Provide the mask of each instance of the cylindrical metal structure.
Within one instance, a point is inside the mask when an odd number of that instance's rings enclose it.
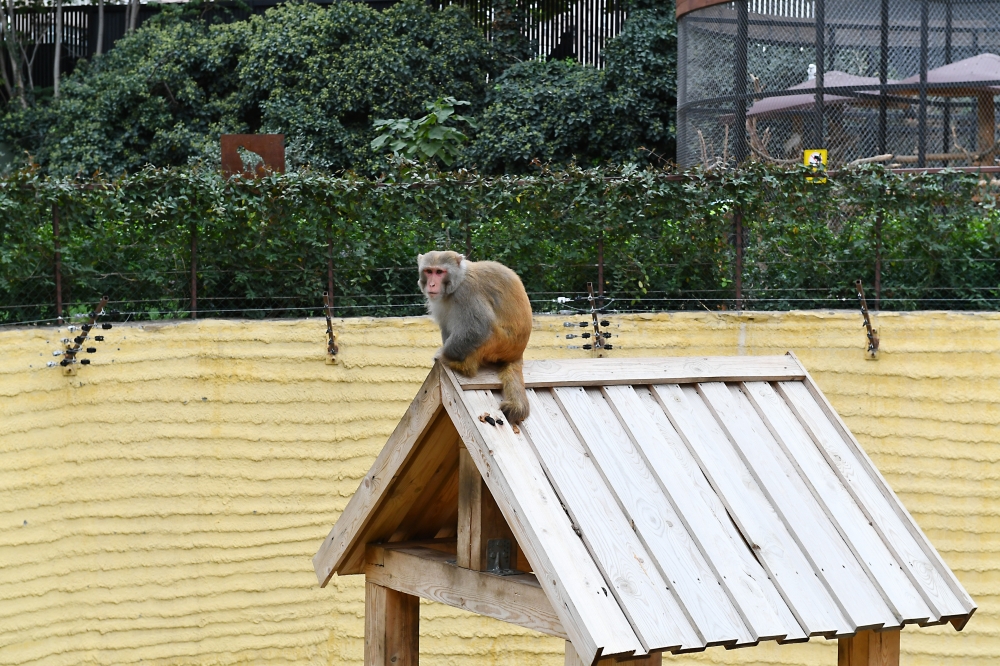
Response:
[[[804,149],[827,148],[830,168],[861,159],[882,156],[887,164],[934,167],[994,164],[1000,152],[996,147],[997,127],[996,95],[1000,94],[1000,0],[678,0],[678,98],[677,159],[682,168],[733,166],[746,159],[783,163],[801,163]]]

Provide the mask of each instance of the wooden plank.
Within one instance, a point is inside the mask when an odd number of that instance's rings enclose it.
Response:
[[[822,581],[843,615],[850,620],[855,630],[899,626],[898,619],[827,514],[819,504],[740,388],[720,383],[697,384],[697,389],[734,445],[736,451],[818,577]]]
[[[555,388],[554,393],[592,460],[617,499],[626,518],[678,600],[706,645],[749,645],[758,643],[759,638],[748,630],[743,619],[727,595],[723,586],[688,532],[682,519],[665,496],[638,449],[599,389],[574,388]],[[608,390],[628,391],[631,387],[608,387]]]
[[[347,554],[356,548],[361,532],[371,520],[379,505],[387,496],[392,482],[410,459],[417,445],[441,409],[439,364],[435,366],[428,375],[413,401],[387,441],[372,467],[364,478],[313,559],[314,568],[321,587],[326,585],[334,572],[339,571]]]
[[[603,390],[664,495],[712,570],[714,576],[737,610],[756,641],[775,639],[803,640],[807,638],[755,557],[750,553],[723,505],[647,387],[615,386]]]
[[[614,658],[606,658],[598,660],[595,666],[662,666],[662,653],[656,652],[640,657],[618,660]],[[565,654],[564,662],[565,666],[591,666],[583,661],[576,652],[571,642],[566,641]]]
[[[805,376],[803,382],[811,395],[848,446],[865,467],[868,475],[873,479],[886,500],[906,527],[929,560],[934,563],[939,573],[960,605],[965,610],[964,614],[949,615],[945,613],[945,619],[952,622],[956,629],[961,630],[978,607],[933,545],[893,491],[867,454],[802,364],[792,352],[788,352],[789,357],[797,363]]]
[[[518,550],[516,538],[504,519],[498,505],[486,486],[474,462],[465,447],[460,447],[459,458],[458,535],[457,562],[459,566],[478,571],[485,571],[488,567],[487,557],[488,543],[491,539],[507,539],[511,544],[509,568],[517,568],[518,560]]]
[[[899,620],[905,622],[926,622],[932,617],[932,612],[865,515],[783,399],[777,394],[771,384],[762,381],[743,384],[747,396],[787,457],[854,552],[858,560],[879,589]]]
[[[462,391],[450,369],[442,373],[442,401],[525,554],[566,632],[580,654],[592,661],[602,655],[627,655],[645,651],[576,532],[524,435],[514,433],[510,426],[491,426],[477,419],[484,411],[499,416],[499,398],[491,392]]]
[[[524,375],[527,388],[574,386],[601,386],[639,384],[690,383],[706,381],[775,381],[801,379],[804,370],[789,356],[736,357],[674,357],[627,359],[610,358],[524,361]],[[458,383],[465,390],[498,390],[501,386],[495,369],[484,369],[475,377],[457,376]]]
[[[838,666],[899,666],[900,660],[900,631],[896,629],[882,632],[866,631],[860,631],[855,636],[839,638],[838,646]]]
[[[677,0],[676,9],[676,16],[678,19],[691,12],[708,7],[721,4],[725,4],[730,0]]]
[[[414,502],[394,533],[387,541],[394,542],[433,538],[441,528],[453,523],[457,526],[457,516],[458,451],[462,448],[456,434],[453,440],[454,452],[446,457],[431,474],[421,495]]]
[[[835,601],[817,577],[811,566],[711,413],[694,388],[675,385],[654,386],[654,391],[663,409],[686,444],[747,542],[801,626],[809,636],[818,635],[828,636],[854,633],[854,626],[840,614]]]
[[[365,570],[366,580],[396,591],[431,600],[561,638],[566,638],[565,630],[537,580],[530,574],[501,576],[473,571],[457,566],[451,556],[432,549],[417,547],[397,548],[371,545],[369,551],[382,551],[371,553]]]
[[[938,557],[930,558],[927,550],[933,548],[905,510],[859,445],[853,447],[835,425],[803,382],[779,383],[778,391],[801,423],[817,443],[822,453],[908,576],[934,614],[940,617],[942,621],[967,618],[975,608],[966,594],[961,598],[956,595],[942,574],[951,571]]]
[[[366,581],[365,608],[365,666],[417,666],[419,662],[419,598],[406,594]]]
[[[655,558],[640,541],[589,453],[585,449],[551,392],[544,390],[532,390],[527,393],[532,414],[521,426],[549,478],[597,565],[643,644],[649,650],[668,650],[705,648],[705,641],[673,594],[673,587],[653,564]],[[577,387],[568,391],[583,391]]]
[[[458,434],[445,411],[441,409],[434,422],[420,442],[410,460],[392,482],[387,496],[380,504],[369,522],[360,533],[356,543],[343,559],[343,563],[338,570],[339,575],[362,573],[364,568],[364,552],[366,544],[378,541],[387,541],[394,537],[400,538],[399,529],[405,517],[425,493],[427,486],[433,482],[442,468],[453,464],[457,458]]]

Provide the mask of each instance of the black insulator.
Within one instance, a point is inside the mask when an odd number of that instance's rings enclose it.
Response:
[[[92,325],[88,324],[85,324],[81,326],[81,330],[84,332],[88,332],[92,329]]]
[[[581,337],[585,339],[589,339],[591,336],[591,334],[589,333],[585,333],[581,334]]]
[[[586,350],[590,350],[593,348],[592,345],[588,344],[584,344],[586,345],[582,345],[582,348]]]
[[[108,323],[103,323],[102,325],[102,329],[104,330],[108,330],[112,329],[112,324]]]
[[[613,348],[614,347],[610,344],[606,344],[605,346],[604,344],[604,349],[608,349],[609,350]]]
[[[64,367],[69,365],[70,363],[70,361],[65,359],[60,362],[60,365]]]
[[[602,327],[606,327],[610,326],[610,322],[607,320],[603,320],[600,322],[600,326]]]
[[[78,336],[73,339],[76,344],[81,344],[86,340],[86,336]]]
[[[97,349],[96,347],[90,347],[86,348],[87,353],[96,353]]]
[[[90,360],[88,359],[83,359],[80,361],[82,365],[88,365],[90,364]]]
[[[492,417],[487,415],[486,417],[485,415],[485,421],[491,425],[491,426],[495,426],[496,422]]]
[[[102,335],[99,335],[95,336],[95,341],[99,342],[103,342],[104,340],[104,336]]]
[[[590,325],[590,323],[588,322],[581,322],[580,321],[579,326],[584,328]]]

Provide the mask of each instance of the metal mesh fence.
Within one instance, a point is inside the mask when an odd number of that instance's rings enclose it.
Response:
[[[749,158],[772,163],[802,163],[805,149],[828,149],[828,166],[834,168],[863,159],[904,167],[940,167],[994,164],[997,160],[995,95],[1000,91],[1000,3],[995,0],[744,0],[713,4],[680,16],[678,24],[678,160],[682,167],[733,165]]]

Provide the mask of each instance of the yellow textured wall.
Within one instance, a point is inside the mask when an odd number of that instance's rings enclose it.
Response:
[[[72,378],[45,366],[65,328],[0,331],[0,664],[198,664],[275,663],[361,664],[363,587],[359,577],[335,578],[328,589],[317,589],[310,559],[426,375],[439,335],[428,319],[340,320],[341,365],[324,365],[324,321],[207,321],[114,327],[91,365]],[[616,355],[767,354],[795,350],[981,608],[964,631],[908,628],[903,635],[904,665],[994,664],[1000,652],[1000,315],[944,313],[881,315],[882,357],[866,362],[859,314],[807,312],[746,315],[708,313],[614,317]],[[421,621],[422,661],[429,665],[562,664],[562,642],[441,606],[424,604]],[[739,663],[836,664],[835,644],[816,639],[808,645],[759,648],[666,658],[665,663]],[[582,356],[587,352],[565,349],[563,317],[538,317],[530,351],[532,358]]]

